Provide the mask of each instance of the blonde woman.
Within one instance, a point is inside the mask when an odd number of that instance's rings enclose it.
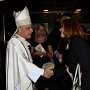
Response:
[[[52,46],[47,40],[47,31],[44,24],[43,23],[39,23],[36,28],[35,31],[35,36],[33,37],[35,37],[33,41],[31,43],[31,52],[33,60],[33,63],[37,65],[38,67],[42,68],[44,63],[52,62],[49,60],[53,57],[53,53]],[[46,86],[48,88],[52,82],[50,82],[50,80],[43,77],[41,77],[36,83],[36,87],[40,90],[46,90]]]

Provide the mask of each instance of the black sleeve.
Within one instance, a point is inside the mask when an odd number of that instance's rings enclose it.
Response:
[[[59,53],[65,54],[64,53],[66,52],[66,48],[65,41],[63,38],[61,38],[58,45]]]
[[[82,71],[88,71],[90,67],[90,47],[87,43],[86,41],[85,41],[81,38],[76,38],[78,39],[74,39],[72,43],[72,48],[74,52],[74,53],[78,59],[79,64],[80,63]]]
[[[54,67],[53,73],[54,71],[54,75],[56,78],[61,76],[65,74],[66,72],[66,67],[62,65],[61,67],[61,65],[59,66],[55,68]]]

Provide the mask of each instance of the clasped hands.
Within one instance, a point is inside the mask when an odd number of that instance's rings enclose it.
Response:
[[[47,78],[49,78],[54,75],[53,71],[51,70],[44,70],[44,72],[43,76]]]

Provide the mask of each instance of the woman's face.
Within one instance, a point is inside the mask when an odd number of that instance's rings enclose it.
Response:
[[[64,38],[65,38],[64,31],[64,26],[62,26],[59,30],[61,33],[61,37]]]
[[[39,36],[43,36],[45,33],[45,28],[42,26],[41,25],[37,31],[37,33]]]

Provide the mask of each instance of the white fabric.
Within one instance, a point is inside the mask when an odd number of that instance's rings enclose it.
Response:
[[[28,9],[26,6],[22,11],[15,12],[14,10],[14,15],[17,28],[18,27],[22,25],[26,25],[30,24],[31,26],[31,21]]]
[[[80,64],[78,62],[76,69],[75,74],[73,78],[73,81],[72,90],[81,90],[81,73],[80,68]]]
[[[36,82],[40,75],[40,72],[42,75],[42,69],[38,68],[34,69],[29,75],[28,73],[28,77],[32,80],[33,80],[34,84]]]
[[[40,76],[41,75],[43,74],[44,70],[39,68],[35,65],[32,62],[31,54],[30,53],[27,46],[28,46],[28,43],[25,41],[26,40],[18,36],[13,36],[15,37],[12,37],[8,43],[6,51],[6,90],[33,90],[32,85],[32,81],[33,81],[37,80]],[[27,76],[31,74],[32,76],[33,74],[32,78]],[[37,77],[35,77],[33,76],[37,75]],[[34,74],[35,71],[35,75]]]
[[[36,51],[38,51],[46,53],[46,52],[42,45],[40,44],[38,44],[35,48]]]

